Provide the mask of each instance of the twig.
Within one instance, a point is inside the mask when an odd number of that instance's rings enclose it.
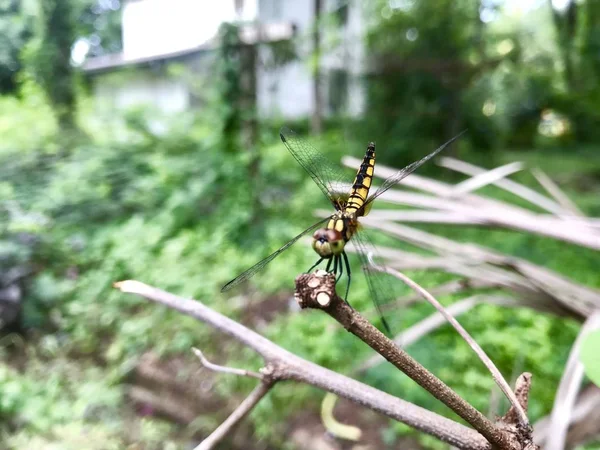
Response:
[[[233,412],[233,413],[193,450],[210,450],[227,436],[232,430],[258,403],[268,392],[272,387],[276,380],[271,379],[269,375],[271,372],[269,368],[263,369],[263,373],[258,373],[251,371],[223,366],[212,363],[206,359],[202,352],[197,348],[193,347],[192,351],[200,360],[203,366],[213,371],[223,373],[252,377],[262,381],[252,392]]]
[[[242,369],[232,368],[224,366],[214,364],[207,360],[201,351],[197,348],[193,347],[192,350],[195,355],[199,358],[203,366],[213,371],[218,372],[232,374],[242,376],[254,377],[260,380],[264,379],[263,375],[259,373]]]
[[[544,189],[566,210],[577,216],[583,217],[585,216],[575,204],[556,184],[548,175],[539,168],[531,169],[533,175]]]
[[[457,224],[470,222],[475,225],[485,225],[525,231],[550,237],[556,239],[595,249],[600,249],[600,233],[582,218],[570,219],[563,216],[559,217],[538,214],[510,205],[499,205],[495,207],[483,204],[472,204],[462,201],[447,199],[397,190],[391,190],[382,195],[382,199],[393,203],[427,209],[432,209],[452,215],[446,220],[442,215],[438,216],[440,224],[452,221]],[[433,222],[434,217],[430,211],[423,218],[429,223]],[[398,215],[399,217],[406,216],[406,212],[395,213],[385,212],[389,216]],[[418,215],[408,218],[417,222]]]
[[[354,310],[348,304],[338,297],[335,288],[335,275],[318,269],[314,274],[302,274],[296,278],[296,296],[302,308],[311,308],[322,309],[340,323],[350,332],[358,337],[436,398],[446,405],[483,435],[491,443],[501,448],[508,448],[508,438],[493,425],[487,418],[421,365]]]
[[[452,197],[459,196],[476,190],[487,185],[496,183],[500,180],[514,173],[523,170],[524,164],[520,162],[513,162],[478,174],[456,185],[450,195]]]
[[[496,251],[471,243],[460,243],[447,238],[410,227],[393,223],[371,220],[368,216],[363,223],[374,227],[412,244],[438,254],[435,261],[436,265],[430,266],[476,280],[490,282],[500,287],[506,287],[519,294],[527,304],[538,309],[569,316],[582,320],[589,316],[595,309],[600,309],[600,291],[580,285],[557,273],[519,258],[502,254]],[[423,255],[415,255],[420,261],[424,259]],[[395,266],[397,262],[386,263],[387,266]],[[386,254],[380,250],[380,254],[387,258]]]
[[[446,157],[441,159],[442,165],[460,172],[481,177],[529,201],[535,205],[555,215],[542,215],[521,207],[497,200],[468,192],[463,193],[459,198],[451,198],[456,186],[413,174],[403,180],[402,185],[420,190],[434,195],[427,195],[401,190],[390,190],[382,196],[384,200],[425,209],[425,211],[411,211],[381,212],[386,215],[397,214],[403,220],[428,222],[500,226],[548,236],[560,240],[595,249],[600,249],[600,237],[595,220],[576,215],[552,199],[538,193],[518,183],[504,178],[498,179],[497,169],[505,174],[506,170],[511,169],[510,165],[489,171],[467,163]],[[392,175],[396,171],[379,164],[374,175],[379,178]],[[345,165],[352,164],[354,168],[357,163],[354,159],[345,157],[343,161]],[[481,178],[476,182],[481,185]],[[472,179],[465,182],[471,184]],[[385,217],[387,221],[392,217]]]
[[[521,422],[524,426],[528,426],[529,422],[526,414],[521,407],[514,393],[500,372],[495,365],[483,350],[464,328],[458,322],[433,296],[418,284],[402,273],[390,268],[377,266],[372,260],[369,254],[370,264],[378,270],[385,272],[401,280],[411,288],[418,293],[440,312],[445,318],[455,329],[474,351],[490,372],[496,383],[508,398],[512,405],[517,411]]]
[[[211,450],[217,444],[243,419],[247,416],[247,415],[270,390],[272,386],[272,384],[268,382],[261,382],[227,419],[193,450]]]
[[[503,189],[516,195],[545,210],[555,214],[564,214],[564,210],[561,205],[531,189],[516,182],[508,179],[499,179],[493,183]],[[449,157],[439,157],[438,164],[443,167],[465,174],[472,175],[477,175],[486,172],[486,169]]]
[[[274,371],[270,376],[277,380],[293,380],[306,383],[342,397],[399,421],[457,447],[467,450],[490,450],[491,446],[485,438],[475,431],[463,425],[335,372],[298,357],[244,326],[218,313],[196,300],[186,299],[134,280],[115,283],[115,287],[124,292],[139,295],[202,321],[253,349],[262,356]]]
[[[528,372],[523,372],[517,379],[515,383],[515,396],[517,400],[517,403],[523,411],[527,411],[528,407],[529,394],[531,386],[531,382],[532,374]],[[519,410],[512,405],[502,419],[509,423],[519,423]]]
[[[258,403],[271,388],[277,380],[271,379],[270,374],[273,372],[268,367],[264,369],[259,373],[246,370],[228,367],[214,364],[207,360],[199,349],[193,348],[191,349],[200,360],[203,365],[210,370],[217,372],[252,377],[261,380],[261,384],[256,387],[253,391],[224,422],[197,446],[193,450],[210,450],[227,436],[231,431]]]
[[[460,225],[481,225],[485,224],[485,220],[478,217],[460,212],[428,210],[378,210],[369,212],[372,219],[405,222],[432,223],[440,223]]]

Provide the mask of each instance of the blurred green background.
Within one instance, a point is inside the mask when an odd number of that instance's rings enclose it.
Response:
[[[600,3],[592,0],[535,1],[489,0],[290,1],[222,2],[230,9],[218,15],[204,1],[184,15],[189,2],[94,0],[1,0],[0,15],[0,288],[18,300],[13,314],[5,306],[0,341],[0,449],[187,449],[212,430],[251,389],[252,381],[201,371],[189,347],[200,347],[210,360],[256,370],[262,362],[252,353],[188,317],[113,290],[112,282],[134,278],[186,297],[193,297],[253,328],[294,353],[347,375],[371,353],[324,314],[290,309],[294,277],[315,262],[314,252],[302,242],[234,293],[220,294],[223,284],[315,221],[312,211],[328,203],[279,141],[278,130],[283,123],[298,131],[337,164],[343,155],[363,156],[366,142],[377,141],[379,160],[397,169],[426,154],[461,130],[470,130],[451,151],[455,157],[489,168],[516,160],[544,169],[587,215],[600,216]],[[549,413],[570,346],[580,327],[576,322],[527,310],[482,306],[460,320],[508,377],[525,370],[534,374],[529,413],[533,421]],[[305,448],[289,436],[303,425],[312,424],[319,434],[321,391],[292,383],[274,389],[223,448]],[[476,227],[431,225],[423,228],[461,241],[476,242],[548,267],[586,285],[600,288],[599,253],[550,239]],[[409,348],[409,352],[478,408],[487,413],[493,381],[453,331],[443,328]],[[360,379],[424,407],[448,415],[445,408],[396,370],[381,364]],[[379,445],[445,448],[431,439],[375,415],[368,433]],[[189,18],[191,31],[208,21],[219,33],[209,42],[197,35],[187,47],[155,48],[176,31],[179,16]],[[293,36],[247,39],[239,32],[261,24],[297,25]],[[432,308],[420,304],[393,314],[400,329],[428,316]],[[359,311],[371,309],[364,281],[357,280],[349,298]],[[188,385],[187,377],[201,386],[191,405],[177,403],[178,383]],[[416,281],[430,288],[451,278],[442,272],[410,272]],[[429,163],[418,172],[449,181],[461,179]],[[146,12],[161,7],[173,14],[174,28]],[[513,179],[539,189],[531,175],[516,174]],[[150,45],[128,53],[140,41]],[[168,409],[169,398],[180,407]]]

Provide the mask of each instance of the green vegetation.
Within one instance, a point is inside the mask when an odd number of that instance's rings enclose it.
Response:
[[[600,364],[596,355],[597,349],[600,342],[600,332],[596,331],[586,336],[581,345],[581,361],[585,368],[585,372],[589,379],[599,386],[600,386]]]
[[[201,322],[114,290],[112,282],[133,278],[200,301],[257,329],[285,349],[347,375],[371,352],[326,316],[313,311],[288,312],[294,276],[314,263],[315,254],[302,242],[232,296],[218,292],[223,284],[315,221],[309,212],[328,205],[316,187],[279,142],[276,121],[262,121],[250,151],[238,135],[249,120],[231,107],[241,95],[235,84],[235,59],[224,56],[218,69],[226,81],[212,87],[203,110],[164,119],[168,133],[157,135],[149,125],[153,112],[141,109],[105,116],[91,110],[89,97],[76,79],[56,68],[53,53],[72,44],[45,40],[49,16],[42,16],[32,44],[48,59],[37,80],[26,75],[18,79],[18,88],[0,99],[0,275],[16,268],[24,272],[23,310],[18,322],[0,338],[0,439],[7,448],[119,449],[136,442],[144,449],[177,449],[197,431],[210,432],[232,404],[203,416],[186,428],[139,411],[139,406],[128,397],[128,388],[136,382],[136,367],[145,352],[199,366],[189,353],[193,345],[233,366],[257,369],[261,363],[255,355],[225,341]],[[542,168],[562,185],[587,214],[600,216],[600,155],[587,124],[597,129],[599,85],[588,83],[582,93],[566,89],[562,70],[554,70],[550,60],[557,55],[519,40],[517,20],[486,26],[472,18],[480,1],[419,2],[415,10],[378,11],[378,23],[369,36],[369,46],[382,59],[415,61],[415,55],[428,55],[433,62],[450,60],[460,68],[450,81],[418,66],[400,76],[392,63],[369,83],[369,117],[364,120],[333,118],[324,134],[313,139],[336,162],[343,154],[362,155],[364,141],[378,139],[382,160],[397,167],[431,149],[455,131],[468,126],[471,132],[457,147],[461,158],[487,166],[517,160]],[[581,324],[532,311],[482,305],[460,320],[506,375],[529,371],[534,374],[529,416],[534,421],[549,412],[566,357]],[[597,252],[522,233],[458,226],[423,226],[427,230],[462,241],[476,242],[544,265],[588,286],[600,288]],[[483,412],[488,410],[493,382],[463,341],[445,327],[410,347],[409,352]],[[284,449],[286,419],[311,405],[318,412],[321,391],[288,383],[277,388],[250,416],[253,436]],[[367,372],[364,381],[424,407],[447,414],[437,401],[391,367],[382,365]],[[249,390],[252,382],[224,375],[216,377],[210,395],[218,399],[238,398]],[[539,134],[540,113],[549,108],[574,127],[559,135]],[[429,305],[419,304],[391,315],[393,326],[402,329],[432,313]],[[594,44],[591,1],[581,2],[579,40]],[[349,296],[354,308],[372,313],[365,282],[358,275]],[[408,274],[427,288],[449,280],[451,276],[440,272],[415,272]],[[392,442],[401,434],[414,433],[403,426],[383,423],[382,439]],[[63,139],[74,123],[84,131],[76,141]],[[579,45],[581,56],[572,63],[591,60],[589,45]],[[44,61],[26,54],[24,60],[30,71]],[[450,176],[429,164],[423,172],[440,177]],[[418,28],[419,40],[406,42],[407,31]],[[523,173],[515,178],[534,187],[535,181]],[[488,187],[489,194],[513,201],[508,195]],[[584,66],[591,74],[597,71],[598,62]],[[440,299],[447,304],[460,298],[448,295]],[[499,53],[508,39],[515,47]],[[425,438],[422,444],[434,449],[436,444]],[[65,6],[67,2],[56,0],[47,4]],[[305,122],[289,125],[303,131]],[[472,44],[480,34],[481,47]]]

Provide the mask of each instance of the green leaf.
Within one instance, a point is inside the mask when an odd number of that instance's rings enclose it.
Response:
[[[589,334],[584,340],[581,347],[580,358],[581,361],[584,366],[585,373],[591,381],[600,387],[600,330],[598,330]]]

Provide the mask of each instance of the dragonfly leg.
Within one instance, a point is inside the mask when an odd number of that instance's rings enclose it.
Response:
[[[326,271],[329,272],[330,272],[331,265],[333,261],[333,258],[330,258],[328,261],[326,268]]]
[[[334,257],[332,258],[334,263],[333,266],[333,274],[336,275],[338,270],[338,264],[339,260],[337,254],[336,256],[332,256]]]
[[[336,280],[336,284],[338,283],[342,276],[344,271],[344,268],[341,259],[341,255],[340,257],[339,255],[335,257],[338,259],[339,263],[339,269],[340,271],[338,276]]]
[[[324,258],[320,258],[306,273],[309,273],[322,262]]]
[[[344,301],[349,305],[348,301],[347,301],[351,280],[351,272],[350,265],[348,259],[348,258],[345,252],[342,253],[342,254],[346,268],[347,276],[348,281],[347,282],[346,293],[345,294]]]

